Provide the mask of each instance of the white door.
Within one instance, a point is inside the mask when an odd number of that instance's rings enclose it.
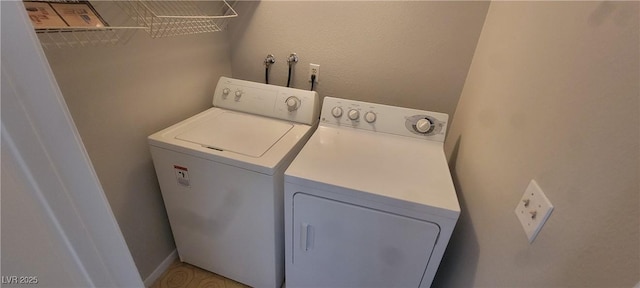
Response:
[[[1,206],[2,210],[1,245],[2,287],[134,287],[143,287],[142,281],[72,120],[24,7],[21,1],[0,1],[2,25],[1,58],[1,138],[2,156]]]
[[[320,197],[299,193],[294,196],[293,205],[293,263],[290,275],[287,275],[287,286],[296,287],[415,287],[419,286],[440,230],[436,224]]]

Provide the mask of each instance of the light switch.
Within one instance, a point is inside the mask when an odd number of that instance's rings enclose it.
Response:
[[[515,210],[516,215],[524,229],[530,243],[532,243],[551,213],[554,207],[545,195],[535,180],[532,180],[525,191]]]

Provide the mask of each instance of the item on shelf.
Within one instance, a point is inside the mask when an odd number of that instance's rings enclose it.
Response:
[[[42,2],[25,2],[24,5],[30,19],[35,29],[43,28],[62,27],[66,27],[67,25],[63,20],[53,9],[48,3]]]
[[[103,27],[108,26],[100,16],[93,8],[89,2],[85,1],[77,3],[49,3],[54,9],[70,27]]]

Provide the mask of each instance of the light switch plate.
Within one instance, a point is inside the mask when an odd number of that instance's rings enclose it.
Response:
[[[549,217],[554,207],[545,195],[535,180],[531,180],[515,210],[516,215],[524,229],[530,243],[532,243],[541,229],[542,227]]]

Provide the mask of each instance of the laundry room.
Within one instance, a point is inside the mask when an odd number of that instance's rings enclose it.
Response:
[[[221,77],[264,84],[267,75],[270,85],[317,91],[318,100],[339,98],[448,114],[443,147],[459,206],[458,218],[431,287],[640,287],[640,80],[640,3],[597,1],[571,2],[448,1],[229,1],[238,17],[230,18],[224,31],[154,38],[141,29],[124,44],[42,48],[105,197],[143,284],[150,287],[177,257],[176,246],[147,137],[212,107],[212,95],[221,93]],[[554,208],[533,240],[529,239],[515,212],[530,184],[534,182]],[[9,59],[23,57],[8,46],[9,13],[14,7],[2,1],[2,74],[10,75]],[[11,218],[3,212],[3,268],[12,266],[4,252],[20,243],[6,239]],[[3,76],[3,139],[11,114],[5,110],[5,80]],[[314,66],[319,73],[312,88],[309,73]],[[276,61],[265,68],[265,57],[271,53]],[[286,61],[293,52],[299,58],[293,65]],[[3,180],[2,195],[10,189]],[[36,276],[34,269],[21,274]],[[41,276],[40,287],[47,287]]]

